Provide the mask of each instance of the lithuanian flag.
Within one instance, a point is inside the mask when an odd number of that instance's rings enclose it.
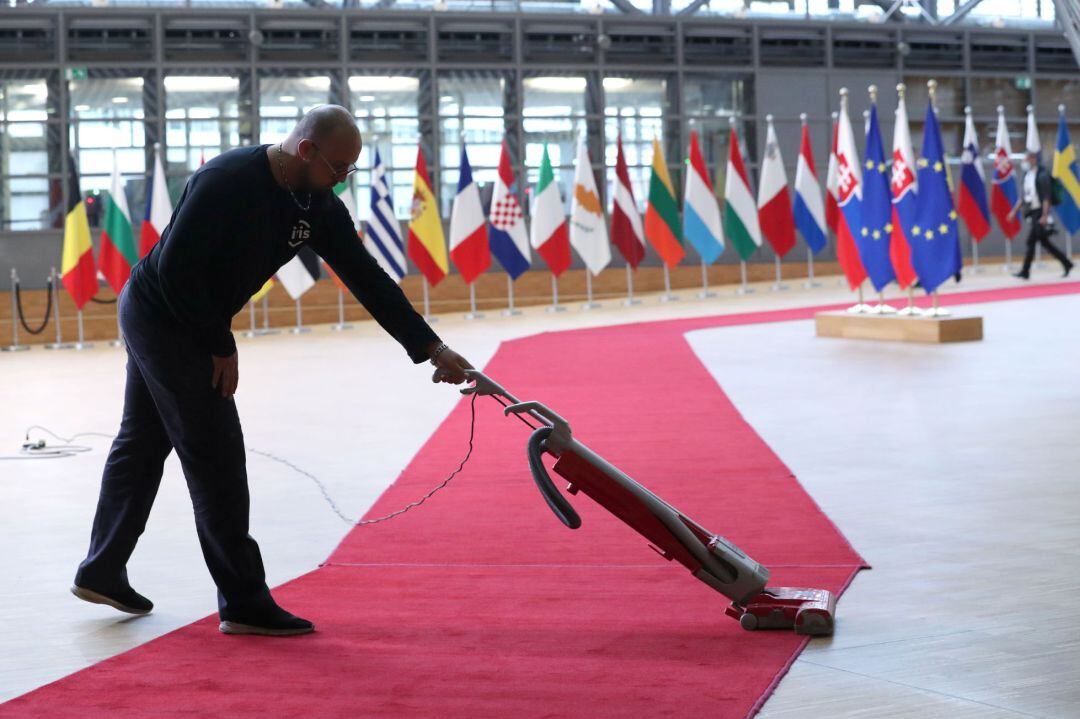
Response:
[[[74,159],[69,156],[68,185],[68,200],[61,265],[61,279],[64,286],[72,297],[79,311],[98,291],[97,275],[93,258],[89,222],[80,189],[77,170]]]
[[[408,255],[424,275],[431,286],[436,286],[447,274],[449,269],[445,238],[436,200],[433,194],[422,147],[418,151],[414,181],[414,196],[408,233],[407,248]]]
[[[652,173],[649,190],[644,226],[645,237],[654,248],[668,267],[673,267],[679,263],[685,254],[682,241],[678,206],[660,143],[654,137],[653,148]]]

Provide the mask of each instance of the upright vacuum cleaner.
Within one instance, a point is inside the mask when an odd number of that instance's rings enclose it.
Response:
[[[539,425],[530,436],[527,447],[529,465],[536,484],[552,512],[566,526],[575,530],[582,524],[579,515],[553,483],[542,461],[545,453],[557,458],[553,470],[568,481],[567,491],[572,495],[583,493],[642,535],[664,559],[678,561],[694,576],[732,601],[724,613],[740,622],[743,629],[793,629],[798,635],[829,635],[833,632],[836,597],[826,589],[766,587],[770,572],[728,540],[704,528],[668,504],[573,437],[569,423],[545,405],[535,401],[521,402],[479,370],[465,371],[473,386],[460,390],[465,395],[491,396],[504,405],[504,414],[530,418]]]

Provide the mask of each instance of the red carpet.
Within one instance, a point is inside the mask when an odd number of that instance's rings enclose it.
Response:
[[[215,617],[200,621],[0,706],[0,717],[30,716],[429,717],[687,716],[746,717],[755,713],[806,641],[786,632],[747,633],[723,614],[725,598],[655,555],[636,534],[585,499],[572,498],[584,522],[577,532],[566,529],[551,515],[529,477],[524,450],[528,430],[488,398],[479,398],[475,454],[463,474],[426,504],[389,523],[353,529],[324,566],[274,591],[282,605],[317,622],[317,634],[293,639],[218,636]],[[840,592],[864,563],[778,459],[744,421],[681,337],[686,331],[707,327],[808,318],[821,307],[544,334],[504,344],[485,371],[521,398],[539,398],[571,421],[575,435],[706,527],[727,536],[773,570],[773,584],[820,586]],[[468,401],[461,402],[368,515],[386,514],[423,494],[461,460],[468,431]],[[943,305],[1078,292],[1078,284],[946,296]],[[837,631],[844,632],[842,600]]]

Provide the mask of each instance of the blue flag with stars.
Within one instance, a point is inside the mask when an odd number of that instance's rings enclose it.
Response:
[[[875,290],[879,292],[888,284],[896,279],[890,255],[890,244],[893,227],[892,222],[892,200],[889,172],[892,164],[886,164],[876,106],[872,105],[867,129],[864,167],[861,224],[855,239],[860,259]]]
[[[959,247],[957,220],[947,176],[940,129],[932,105],[928,105],[926,116],[921,154],[917,162],[918,191],[914,224],[911,231],[912,262],[921,285],[927,293],[932,293],[944,282],[960,270],[961,262]]]

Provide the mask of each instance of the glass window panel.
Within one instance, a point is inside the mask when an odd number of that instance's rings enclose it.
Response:
[[[398,219],[407,218],[411,210],[413,174],[419,141],[418,101],[419,95],[419,80],[415,77],[403,75],[354,75],[349,78],[348,83],[354,113],[363,138],[363,150],[357,164],[364,169],[354,175],[352,186],[360,219],[366,222],[370,215],[370,192],[371,174],[367,169],[374,166],[376,149],[386,169],[386,180],[391,191],[391,201]]]
[[[525,78],[523,82],[524,116],[522,122],[525,139],[525,162],[527,169],[526,183],[530,192],[538,180],[541,161],[545,144],[567,209],[569,210],[569,190],[573,182],[573,165],[578,136],[585,128],[587,78],[579,76],[537,76]]]
[[[503,100],[506,79],[497,75],[474,75],[465,76],[441,75],[438,79],[438,111],[441,129],[441,161],[442,201],[444,213],[449,213],[458,184],[462,141],[467,148],[474,181],[478,183],[483,191],[485,186],[496,181],[498,164],[505,132]]]
[[[284,140],[303,114],[314,107],[329,102],[330,78],[325,75],[313,75],[302,77],[261,77],[260,82],[260,140],[265,143],[275,143]]]
[[[646,200],[653,156],[652,140],[662,138],[664,114],[667,108],[667,80],[662,78],[633,78],[610,76],[603,79],[605,102],[605,161],[609,191],[608,197],[612,197],[616,180],[615,169],[617,154],[617,138],[621,134],[626,162],[635,199],[643,209]],[[669,171],[679,159],[668,157]],[[674,183],[679,183],[678,172],[671,177]]]
[[[49,198],[47,174],[48,160],[46,145],[46,103],[48,92],[45,80],[0,80],[0,230],[32,230],[43,229],[49,225]]]
[[[145,147],[146,143],[143,104],[143,77],[116,77],[100,78],[92,77],[70,82],[71,122],[69,140],[80,176],[80,186],[84,192],[99,186],[107,187],[114,160],[122,173],[140,174],[145,171]]]
[[[204,162],[229,149],[239,145],[239,78],[230,76],[203,76],[171,75],[164,78],[166,105],[166,130],[167,162],[170,170],[193,171]]]

